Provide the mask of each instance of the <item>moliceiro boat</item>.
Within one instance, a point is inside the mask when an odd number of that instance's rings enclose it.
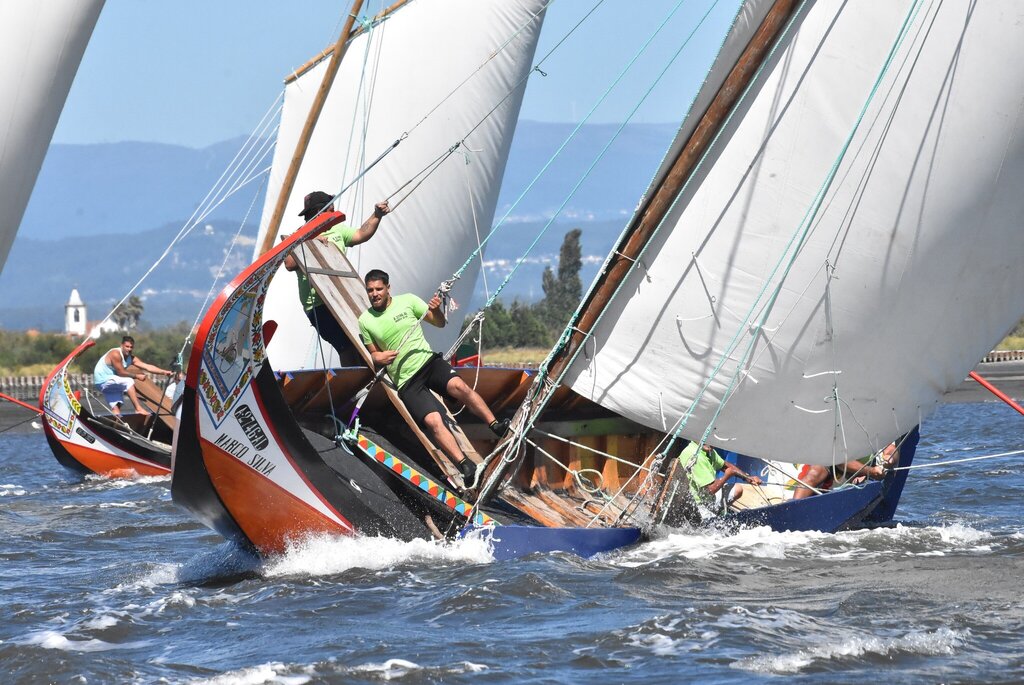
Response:
[[[274,373],[266,357],[267,336],[272,327],[262,319],[269,281],[291,251],[299,246],[309,252],[303,260],[311,279],[349,331],[353,321],[349,316],[367,306],[361,280],[333,247],[323,247],[311,239],[342,220],[341,213],[324,213],[259,259],[227,286],[200,325],[189,366],[180,427],[175,440],[172,497],[224,536],[264,554],[283,553],[290,541],[317,534],[378,535],[402,539],[451,537],[475,526],[489,533],[498,558],[538,551],[564,550],[588,555],[638,541],[641,532],[635,527],[595,528],[560,524],[579,524],[584,518],[569,499],[544,493],[519,493],[480,508],[459,496],[463,486],[452,464],[420,432],[394,390],[382,384],[361,403],[360,391],[373,378],[367,367]],[[521,396],[530,383],[521,370],[487,373],[485,394],[492,400],[503,394]],[[492,446],[494,440],[471,440],[457,431],[465,453]],[[351,416],[358,402],[360,422],[347,428],[337,417]],[[342,308],[361,295],[359,307]]]
[[[73,388],[68,375],[68,367],[86,350],[96,343],[89,339],[81,344],[50,373],[42,388],[39,401],[44,419],[44,431],[48,444],[60,464],[75,471],[112,477],[165,476],[170,473],[172,437],[177,424],[173,402],[150,380],[135,382],[139,399],[151,414],[124,414],[119,416],[111,413],[101,395],[92,392],[90,388]]]
[[[189,368],[172,482],[173,497],[226,536],[268,554],[282,551],[290,540],[317,533],[392,535],[401,538],[488,533],[499,557],[557,548],[586,555],[631,543],[672,516],[695,464],[677,458],[686,442],[717,446],[766,479],[786,462],[834,468],[896,444],[898,464],[881,478],[799,499],[780,498],[771,486],[745,488],[755,496],[710,519],[789,530],[832,530],[892,520],[916,448],[921,420],[1020,317],[1022,214],[1024,74],[1014,67],[1024,57],[1023,10],[1010,1],[960,6],[911,0],[864,3],[751,0],[743,4],[716,60],[648,190],[551,354],[537,373],[485,369],[464,371],[499,414],[513,413],[511,437],[498,443],[468,418],[458,436],[466,453],[488,456],[482,487],[467,492],[453,465],[422,435],[392,391],[367,369],[271,369],[263,311],[271,277],[292,251],[334,316],[359,349],[355,319],[367,306],[358,269],[345,257],[311,239],[341,219],[324,213],[265,254],[230,285],[204,319]]]

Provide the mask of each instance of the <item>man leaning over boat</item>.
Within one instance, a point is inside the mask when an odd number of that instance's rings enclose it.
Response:
[[[298,280],[298,294],[307,318],[318,334],[336,350],[344,365],[347,355],[353,361],[357,358],[345,333],[309,281],[293,254],[289,254],[284,261],[285,269],[296,272]],[[344,224],[337,224],[315,238],[325,244],[333,244],[345,255],[347,248],[365,243],[373,237],[379,226],[382,218],[390,212],[388,201],[384,200],[376,204],[373,212],[358,229]],[[333,196],[323,191],[315,191],[305,196],[303,210],[298,214],[307,222],[322,212],[334,212]]]
[[[120,415],[124,394],[128,396],[138,414],[146,415],[150,413],[140,403],[135,386],[136,381],[146,380],[145,373],[127,370],[131,366],[154,374],[171,376],[172,372],[146,363],[132,354],[136,342],[132,336],[124,335],[120,347],[111,349],[98,360],[94,370],[94,385],[101,391],[113,414]]]
[[[507,421],[498,422],[482,397],[466,384],[446,361],[433,351],[425,339],[420,322],[425,321],[441,329],[447,323],[437,294],[427,303],[412,293],[391,296],[389,274],[375,268],[366,274],[364,281],[371,307],[359,317],[360,335],[376,366],[384,366],[397,389],[399,396],[415,420],[427,429],[436,445],[454,462],[462,475],[466,489],[475,488],[482,465],[474,462],[463,453],[444,420],[445,411],[431,391],[465,405],[471,412],[486,423],[497,436],[503,437],[509,430]]]
[[[697,524],[709,514],[716,515],[727,510],[729,505],[739,499],[745,490],[742,484],[727,485],[729,480],[736,477],[751,485],[759,486],[763,483],[759,477],[750,475],[724,459],[713,446],[690,442],[681,452],[677,459],[676,474],[680,469],[688,486],[689,497],[675,495],[669,503],[663,521],[669,525],[679,525],[683,523]]]

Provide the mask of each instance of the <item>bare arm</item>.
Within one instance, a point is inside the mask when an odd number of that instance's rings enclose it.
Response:
[[[723,487],[728,480],[734,476],[738,477],[748,483],[760,485],[762,480],[756,476],[750,476],[734,465],[727,461],[723,470],[723,475],[718,478],[706,487],[710,494],[715,494]]]
[[[168,376],[172,375],[172,372],[144,362],[140,359],[136,357],[133,361],[133,365],[143,370],[156,375],[163,375]]]
[[[350,245],[353,246],[361,244],[372,238],[380,224],[381,219],[390,212],[387,199],[376,204],[372,215],[368,217],[356,232],[351,240]]]
[[[371,343],[365,345],[373,361],[376,366],[385,366],[393,362],[397,355],[397,351],[381,351],[375,344]]]
[[[424,318],[425,321],[436,327],[441,328],[445,327],[446,323],[445,317],[441,308],[441,299],[436,293],[428,304],[428,310]]]

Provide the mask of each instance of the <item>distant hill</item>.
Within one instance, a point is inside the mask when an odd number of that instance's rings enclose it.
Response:
[[[52,144],[0,282],[0,328],[58,330],[63,326],[63,308],[72,287],[78,287],[89,308],[90,319],[102,317],[159,255],[233,157],[244,140],[238,138],[201,149],[150,143],[122,143],[87,145]],[[563,234],[572,227],[583,227],[584,281],[588,283],[644,191],[675,131],[675,125],[632,124],[626,127],[504,292],[504,300],[540,298],[540,275],[545,264],[555,261]],[[228,199],[205,229],[188,238],[146,282],[142,294],[146,304],[144,321],[155,326],[193,318],[253,197],[256,187]],[[617,128],[613,125],[585,125],[511,215],[487,249],[487,284],[492,290],[508,272],[527,240],[538,232]],[[500,219],[574,127],[570,125],[522,121],[514,139],[495,218]],[[234,276],[249,257],[258,219],[254,213],[242,234],[246,245],[233,256],[227,270]],[[463,306],[478,306],[483,300],[483,280],[474,301]]]
[[[35,240],[18,237],[0,279],[0,328],[19,329],[62,330],[64,307],[72,288],[78,288],[87,306],[89,320],[101,319],[157,259],[180,227],[177,223],[131,235],[121,234],[96,235],[86,240]],[[239,228],[237,223],[215,221],[197,229],[177,245],[161,264],[146,280],[138,293],[145,303],[144,322],[157,326],[194,319]],[[224,272],[230,279],[250,261],[257,226],[249,224],[239,237],[237,245],[228,259]]]

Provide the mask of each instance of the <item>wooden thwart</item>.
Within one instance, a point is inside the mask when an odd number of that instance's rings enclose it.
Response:
[[[174,408],[172,398],[165,396],[162,390],[148,377],[144,380],[136,380],[134,386],[140,400],[156,417],[160,421],[173,431],[177,428],[177,421],[174,415]],[[137,367],[129,366],[128,370],[137,373],[144,373]]]

